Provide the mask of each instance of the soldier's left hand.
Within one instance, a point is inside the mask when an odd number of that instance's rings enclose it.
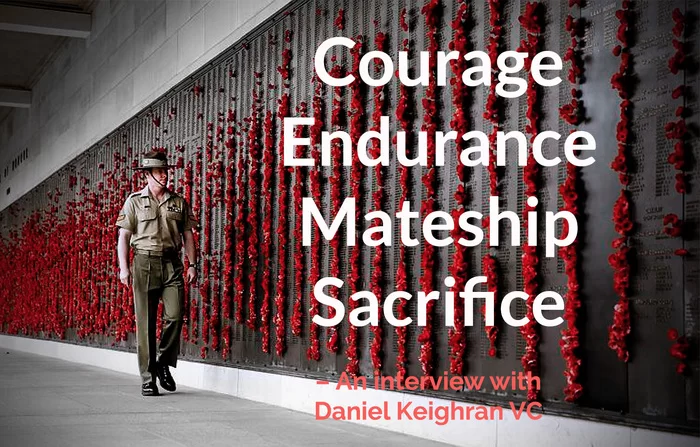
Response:
[[[196,270],[193,266],[190,266],[187,271],[187,283],[190,284],[195,282],[196,278],[197,275]]]

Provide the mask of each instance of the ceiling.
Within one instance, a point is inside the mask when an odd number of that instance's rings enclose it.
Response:
[[[1,0],[0,4],[7,5],[49,9],[60,10],[75,12],[88,12],[88,8],[90,7],[94,0]]]
[[[28,33],[0,30],[0,87],[31,89],[37,82],[49,62],[68,37]],[[28,7],[61,11],[91,13],[96,0],[0,0],[0,5]],[[0,106],[0,127],[13,108]]]

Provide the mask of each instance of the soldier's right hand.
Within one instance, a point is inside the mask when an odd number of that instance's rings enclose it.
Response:
[[[129,270],[127,269],[120,269],[120,274],[119,276],[120,282],[128,287],[131,283],[131,275]]]

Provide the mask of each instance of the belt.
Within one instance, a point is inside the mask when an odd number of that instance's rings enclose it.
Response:
[[[179,251],[172,249],[163,251],[153,250],[134,249],[135,254],[143,255],[153,257],[174,258],[179,257]]]

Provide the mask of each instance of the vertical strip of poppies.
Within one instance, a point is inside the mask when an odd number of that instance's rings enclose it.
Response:
[[[54,234],[64,229],[64,223],[59,221],[57,217],[49,215],[48,220],[54,225],[44,234],[48,236],[47,245],[47,250],[52,268],[55,272],[54,283],[61,287],[61,292],[56,292],[50,297],[43,291],[41,287],[33,286],[29,291],[33,297],[41,297],[35,304],[41,304],[40,312],[34,312],[31,323],[33,332],[49,332],[49,322],[53,319],[52,315],[55,308],[55,303],[60,301],[65,290],[65,277],[60,274],[59,270],[60,263],[59,259],[62,253],[65,249],[64,245],[66,241],[52,241]],[[38,239],[44,236],[37,236]],[[46,222],[46,217],[43,218]]]
[[[128,287],[124,287],[123,295],[124,293],[123,301],[127,310],[128,319],[129,323],[128,328],[128,332],[136,332],[135,319],[135,309],[133,305],[133,301],[131,292]],[[131,185],[121,197],[124,199],[133,191],[137,190],[138,171],[133,167],[138,166],[138,160],[133,155],[133,151],[132,147],[127,147],[127,155],[132,161],[132,170]],[[197,240],[195,235],[195,247],[197,246],[196,243]]]
[[[81,256],[84,246],[84,237],[79,236],[82,228],[85,228],[85,212],[84,195],[85,187],[83,182],[78,183],[81,187],[77,195],[77,202],[72,210],[76,215],[75,225],[73,228],[73,233],[75,244],[75,250],[72,256],[72,267],[71,271],[74,276],[72,279],[71,292],[67,300],[67,313],[66,324],[62,331],[65,336],[65,329],[75,327],[76,309],[76,305],[83,286],[82,277],[82,269]],[[133,317],[133,306],[129,287],[122,287],[123,305],[127,316]],[[128,189],[121,194],[123,200],[131,193],[131,189]],[[131,331],[131,324],[125,327],[127,331]]]
[[[271,239],[272,227],[272,184],[274,172],[274,161],[273,157],[274,143],[274,132],[273,115],[272,111],[267,111],[263,125],[264,140],[263,163],[263,207],[262,211],[265,216],[262,227],[263,233],[261,247],[261,251],[263,262],[262,289],[262,301],[260,311],[260,324],[262,336],[262,350],[266,353],[270,353],[270,329],[271,265],[270,256],[272,245]]]
[[[117,252],[113,248],[113,242],[116,238],[118,233],[117,229],[113,226],[106,225],[107,236],[106,245],[107,268],[105,272],[108,282],[108,288],[107,292],[109,301],[108,312],[105,316],[105,333],[110,335],[114,334],[114,329],[120,318],[118,304],[118,278],[115,274],[118,270]],[[115,165],[115,169],[110,179],[108,215],[109,222],[115,222],[119,212],[119,201],[117,195],[119,180],[117,176],[119,174],[121,162],[121,154],[116,152],[116,157],[118,160]],[[66,277],[66,288],[63,290],[67,290],[68,280]]]
[[[675,181],[675,191],[680,194],[685,194],[688,188],[685,170],[688,162],[686,142],[688,134],[686,119],[690,112],[685,105],[685,99],[689,93],[688,88],[682,83],[672,90],[672,99],[676,100],[682,97],[683,103],[674,110],[675,121],[670,121],[665,125],[666,139],[673,142],[673,152],[669,155],[667,161],[676,169]],[[668,61],[669,72],[673,75],[681,74],[681,80],[683,80],[687,62],[687,44],[684,39],[686,16],[677,8],[672,11],[672,17],[674,22],[672,43],[675,51]]]
[[[315,75],[313,79],[314,87],[314,94],[312,104],[314,123],[310,128],[311,156],[314,160],[314,164],[309,173],[309,188],[316,206],[320,208],[322,204],[321,179],[321,169],[320,165],[321,159],[320,150],[321,134],[324,124],[323,83]],[[321,246],[317,226],[312,226],[311,262],[309,280],[310,284],[309,337],[309,346],[307,350],[307,359],[316,361],[320,360],[320,327],[313,321],[313,317],[319,314],[319,303],[314,293],[314,286],[320,278],[321,266],[320,267]]]
[[[210,261],[211,277],[211,306],[210,317],[211,339],[211,349],[215,351],[219,350],[221,327],[221,292],[220,281],[221,275],[220,252],[218,246],[211,254]],[[212,205],[211,212],[213,221],[214,217],[215,206],[223,202],[222,182],[223,166],[221,147],[224,143],[224,116],[223,112],[219,112],[218,121],[219,123],[216,127],[216,141],[212,149],[212,155],[207,174],[210,178],[209,182],[212,186]]]
[[[202,234],[203,239],[202,254],[202,276],[199,290],[201,295],[202,317],[202,330],[201,332],[203,345],[200,351],[200,357],[205,359],[208,352],[210,340],[211,322],[211,307],[209,294],[211,283],[210,277],[211,255],[211,217],[213,188],[212,190],[211,161],[213,157],[214,133],[214,122],[208,122],[207,125],[205,147],[205,156],[207,169],[204,178],[204,218]]]
[[[93,229],[89,234],[86,250],[85,269],[84,280],[86,284],[79,309],[79,320],[77,334],[80,339],[86,338],[90,331],[90,311],[93,293],[95,285],[94,271],[95,261],[95,252],[96,238]],[[87,210],[87,221],[90,228],[96,228],[97,217],[96,193],[93,189],[88,196],[89,206]],[[49,274],[56,274],[50,270]],[[51,200],[51,195],[49,192],[49,200]],[[51,294],[55,294],[54,290]]]
[[[93,315],[95,323],[93,335],[103,335],[106,323],[105,316],[109,304],[107,268],[108,265],[106,255],[109,251],[106,249],[107,231],[107,226],[102,226],[99,231],[100,237],[97,260],[100,266],[98,279],[99,283],[96,295],[97,300],[96,307],[96,313]],[[104,188],[100,191],[99,210],[99,217],[102,222],[109,222],[109,201],[110,179],[112,172],[111,170],[104,176],[104,182],[100,182]],[[56,216],[55,220],[58,220]]]
[[[359,75],[359,68],[363,43],[362,36],[358,35],[355,39],[356,45],[351,49],[352,63],[352,72],[356,79],[350,84],[351,96],[351,101],[348,113],[350,120],[350,137],[353,147],[357,147],[358,141],[364,130],[365,113],[362,82]],[[348,360],[346,367],[346,372],[351,375],[358,375],[359,369],[357,327],[348,323],[348,334],[346,338],[346,349],[345,353]],[[361,289],[361,256],[362,250],[360,244],[355,244],[350,251],[349,262],[350,270],[348,279],[350,296]],[[363,188],[362,183],[364,176],[364,166],[359,160],[357,151],[353,151],[353,155],[350,175],[351,195],[358,204],[362,203]],[[358,305],[356,300],[348,299],[348,316]],[[356,206],[354,219],[359,224],[361,220],[361,206]]]
[[[398,89],[399,93],[395,114],[399,129],[404,131],[406,136],[404,146],[412,134],[413,114],[411,97],[408,87],[399,81]],[[407,326],[397,326],[394,330],[396,335],[397,351],[396,361],[397,381],[402,382],[406,376],[407,351],[406,347],[407,341]],[[395,291],[407,291],[408,287],[407,264],[407,250],[405,244],[399,244],[399,257],[396,275]],[[410,169],[402,164],[399,164],[398,169],[399,177],[400,197],[396,208],[401,209],[403,203],[408,200],[410,188]],[[399,320],[407,317],[407,310],[408,300],[399,298],[396,311]],[[409,28],[406,18],[406,8],[400,12],[400,24],[403,32],[408,34]],[[404,38],[402,42],[403,51],[409,52],[409,38]],[[407,157],[410,157],[410,147],[405,147]],[[398,139],[394,137],[394,144],[398,147]]]
[[[683,83],[688,62],[687,57],[688,45],[685,41],[686,16],[677,8],[672,11],[672,18],[674,23],[672,44],[675,51],[668,61],[668,67],[671,74],[676,75],[681,74],[682,83],[673,89],[671,94],[673,101],[682,98],[683,103],[675,109],[674,115],[677,120],[668,122],[665,126],[665,138],[673,143],[673,152],[669,155],[667,161],[676,170],[675,181],[675,189],[677,193],[684,195],[688,192],[687,176],[685,172],[688,163],[687,144],[688,130],[685,119],[690,115],[690,111],[686,108],[686,98],[689,94],[688,87]],[[672,328],[668,330],[668,339],[674,343],[669,350],[671,356],[677,360],[676,369],[677,374],[682,375],[688,371],[687,362],[687,352],[690,347],[688,337],[679,334],[678,329]],[[674,214],[667,214],[663,219],[664,233],[671,237],[682,237],[684,222]],[[681,247],[673,251],[676,256],[686,256],[690,253],[681,243]]]
[[[460,56],[456,61],[450,61],[451,69],[456,79],[461,80],[463,75],[467,68],[466,62],[462,56],[468,52],[469,46],[467,25],[468,13],[468,5],[463,1],[459,1],[454,19],[451,24],[454,34],[449,46],[450,51],[457,51]],[[454,327],[449,328],[448,341],[450,349],[450,373],[462,376],[464,369],[464,358],[466,351],[466,332],[464,326],[464,298],[457,300],[454,307]],[[468,112],[468,91],[463,82],[452,82],[452,96],[453,114],[450,123],[451,129],[456,131],[458,135],[462,135],[469,131]],[[458,138],[456,145],[456,172],[458,180],[458,186],[454,194],[455,202],[455,208],[450,212],[454,221],[458,221],[460,217],[467,209],[469,198],[467,188],[468,172],[466,166],[460,162],[461,153],[466,147],[464,139]],[[456,243],[449,274],[456,280],[452,289],[456,297],[464,289],[468,276],[468,255],[466,247]],[[456,226],[451,232],[451,237],[456,241],[462,238],[467,239],[468,235],[460,226]]]
[[[257,272],[259,248],[259,239],[258,235],[259,227],[258,203],[260,199],[260,143],[259,139],[260,127],[260,95],[258,91],[260,86],[262,73],[255,72],[255,85],[253,93],[251,114],[249,118],[248,143],[250,155],[249,189],[250,193],[248,220],[249,227],[248,248],[249,270],[248,315],[246,322],[247,327],[252,330],[256,330],[256,324],[257,314],[256,309],[257,287]]]
[[[85,284],[83,280],[84,276],[84,265],[83,260],[85,256],[87,243],[86,238],[80,238],[78,244],[78,251],[76,259],[76,273],[77,277],[76,286],[76,294],[70,305],[70,327],[75,328],[78,324],[78,319],[79,305],[82,297]],[[78,225],[83,229],[87,223],[87,212],[86,193],[87,189],[85,185],[87,180],[84,176],[82,180],[80,199]]]
[[[201,146],[197,146],[195,154],[195,159],[194,182],[192,207],[194,215],[198,218],[201,216],[201,175],[203,166],[202,161],[202,150]],[[191,334],[190,339],[192,343],[197,343],[198,337],[198,304],[195,294],[191,294],[190,309]],[[199,250],[199,241],[201,232],[197,231],[194,235],[195,250]],[[203,263],[202,256],[198,256],[202,263]]]
[[[330,211],[332,216],[336,216],[341,208],[342,185],[342,153],[338,142],[335,139],[331,144],[332,170],[329,180],[330,188]],[[331,116],[331,127],[334,131],[340,129],[341,117],[343,113],[342,101],[343,93],[343,87],[334,87],[333,92]],[[329,257],[329,277],[340,277],[340,236],[336,234],[329,243],[331,251]],[[326,346],[329,352],[336,353],[339,348],[339,339],[336,325],[328,328],[327,336],[328,337]],[[343,69],[338,65],[334,65],[329,73],[336,78],[344,74]],[[335,308],[329,306],[328,311],[328,318],[334,318],[336,314]],[[332,288],[330,297],[338,299],[338,288]],[[335,55],[332,60],[335,61]]]
[[[526,132],[529,133],[532,141],[539,132],[540,100],[536,83],[530,71],[530,63],[539,50],[541,42],[540,37],[543,31],[544,13],[542,4],[538,2],[528,2],[523,13],[519,18],[520,25],[527,31],[527,38],[521,41],[519,51],[527,53],[528,57],[525,62],[525,67],[528,71],[527,92]],[[525,352],[521,360],[524,371],[533,375],[537,375],[539,370],[539,355],[537,351],[539,339],[533,312],[533,303],[539,287],[539,260],[537,252],[537,247],[526,244],[523,248],[522,264],[523,290],[527,295],[526,312],[528,323],[521,327],[521,333],[526,343]],[[523,225],[527,230],[527,237],[530,238],[529,213],[535,211],[537,207],[530,205],[529,198],[537,195],[539,176],[539,169],[531,151],[528,155],[527,163],[523,170],[523,177],[525,184],[525,202],[523,208]],[[534,381],[529,381],[527,396],[528,400],[538,400],[538,391]]]
[[[222,317],[225,323],[223,329],[223,344],[221,353],[222,359],[226,360],[230,354],[231,340],[231,329],[230,324],[231,316],[231,297],[234,289],[233,282],[234,274],[233,270],[234,260],[234,234],[235,184],[235,143],[234,134],[235,114],[233,110],[229,109],[227,115],[225,149],[226,147],[225,190],[225,212],[224,217],[225,221],[224,234],[224,266],[223,279],[224,283],[222,305]]]
[[[305,167],[296,167],[293,190],[293,196],[295,217],[293,233],[295,244],[294,255],[295,283],[295,291],[291,324],[291,329],[294,336],[300,337],[302,326],[302,308],[306,254],[303,248],[302,237],[302,200],[306,185]],[[307,117],[307,106],[306,102],[301,102],[297,108],[297,116],[303,117]],[[297,145],[295,152],[296,159],[306,158],[305,149],[304,145]],[[303,134],[303,127],[300,126],[295,129],[294,134],[295,138],[300,138]]]
[[[677,329],[672,328],[667,331],[667,337],[669,341],[673,342],[672,346],[669,348],[669,352],[672,357],[677,360],[676,367],[676,373],[679,375],[685,375],[688,371],[688,367],[687,363],[688,355],[688,351],[690,348],[690,340],[684,335],[680,335]]]
[[[190,341],[189,324],[191,320],[189,312],[190,303],[189,301],[191,293],[191,288],[189,284],[185,284],[184,293],[183,314],[185,317],[183,320],[182,333],[183,341],[187,342]],[[184,198],[191,206],[193,203],[193,167],[192,162],[190,159],[185,167],[184,178]],[[186,258],[185,269],[189,269],[190,262],[188,258]]]
[[[566,379],[566,385],[564,389],[565,400],[569,402],[576,402],[583,393],[583,388],[579,381],[579,373],[581,361],[576,352],[579,345],[579,331],[576,325],[578,316],[577,312],[581,305],[579,298],[580,283],[578,279],[579,269],[578,256],[579,242],[577,238],[568,246],[559,248],[559,256],[563,259],[565,273],[567,277],[567,291],[565,297],[564,318],[567,326],[561,331],[560,349],[565,363],[564,375]],[[579,100],[581,92],[578,88],[583,72],[583,60],[581,52],[581,40],[584,36],[585,26],[584,19],[576,19],[570,13],[565,20],[565,28],[571,38],[570,44],[564,56],[564,60],[570,63],[567,79],[571,85],[571,101],[559,108],[559,114],[562,119],[572,126],[577,126],[582,122],[584,115],[582,104]],[[572,213],[577,219],[580,215],[578,199],[579,169],[567,161],[565,181],[558,188],[563,201],[563,210]],[[564,221],[560,238],[565,238],[570,230],[568,222]]]
[[[496,164],[496,142],[497,134],[501,129],[501,122],[503,118],[503,102],[496,93],[498,70],[496,64],[505,31],[502,21],[503,17],[503,2],[499,0],[492,0],[488,1],[489,9],[489,23],[491,28],[488,41],[487,50],[493,68],[491,74],[491,84],[486,104],[486,110],[482,117],[493,125],[489,137],[489,146],[488,167],[490,196],[499,197],[499,192],[498,184],[499,180],[499,173]],[[493,294],[494,309],[498,298],[498,265],[497,258],[488,251],[482,258],[482,270],[485,277],[487,290]],[[497,353],[496,346],[498,327],[485,325],[485,329],[489,344],[488,355],[494,358]],[[490,226],[488,217],[481,222],[487,237]],[[485,319],[485,305],[484,305],[481,309]],[[492,251],[497,249],[493,247]]]
[[[632,104],[630,99],[631,55],[629,48],[631,8],[631,2],[626,0],[615,14],[619,22],[617,37],[619,44],[614,47],[613,54],[620,59],[619,69],[611,78],[612,88],[617,91],[620,98],[620,119],[617,124],[616,133],[618,152],[611,165],[612,169],[619,174],[621,189],[613,208],[613,219],[615,230],[619,237],[612,242],[612,247],[615,251],[609,256],[608,261],[613,269],[614,288],[618,301],[613,310],[613,323],[608,329],[608,345],[622,362],[629,361],[629,352],[626,340],[631,331],[628,293],[630,278],[630,262],[631,250],[629,238],[634,228],[630,207],[630,196],[627,188],[630,182],[628,158],[628,148],[631,125]]]
[[[124,317],[121,306],[121,297],[119,287],[119,280],[117,274],[119,270],[117,251],[111,247],[107,250],[110,258],[107,274],[110,279],[110,295],[111,317],[108,321],[112,321],[114,338],[113,344],[116,344],[119,340],[120,331]],[[120,185],[124,184],[125,176],[125,171],[123,165],[124,160],[122,154],[118,152],[114,155],[118,162],[115,165],[115,173],[112,179],[112,185],[110,189],[110,216],[111,222],[115,222],[117,218],[122,204],[120,200],[119,191]],[[118,238],[118,229],[113,226],[108,226],[108,245]],[[69,292],[70,278],[66,278],[66,286],[65,290]],[[71,261],[68,257],[68,275],[73,275],[70,269]],[[72,214],[69,220],[73,220]]]
[[[118,316],[116,312],[115,305],[116,300],[114,290],[115,285],[113,272],[115,271],[115,251],[111,246],[114,239],[115,232],[113,226],[105,225],[104,254],[103,252],[105,268],[104,272],[106,284],[105,291],[106,305],[102,314],[101,329],[101,334],[110,334],[112,326],[116,323]],[[116,151],[113,155],[114,163],[114,167],[107,179],[107,192],[106,215],[107,222],[114,222],[117,217],[114,208],[114,195],[117,185],[115,177],[120,163],[120,153]],[[63,278],[63,291],[67,290],[67,278]]]
[[[429,64],[429,82],[422,100],[423,112],[423,122],[420,130],[426,132],[427,138],[426,150],[427,154],[427,162],[422,179],[425,190],[425,198],[422,202],[420,213],[424,217],[436,210],[436,193],[437,173],[434,165],[436,152],[435,134],[439,124],[436,73],[437,62],[436,55],[439,48],[437,35],[440,24],[440,0],[429,0],[423,7],[421,11],[425,19],[425,29],[428,40]],[[433,375],[434,336],[433,331],[433,313],[435,301],[431,299],[426,306],[426,323],[418,337],[418,341],[421,345],[419,359],[424,377]],[[435,290],[435,249],[430,243],[426,242],[422,246],[420,289],[426,293]]]
[[[288,174],[291,169],[284,165],[284,133],[280,131],[280,136],[278,144],[277,158],[278,182],[277,188],[278,192],[278,223],[276,232],[278,243],[278,271],[275,300],[275,314],[274,318],[276,339],[275,344],[275,351],[278,356],[282,356],[286,348],[286,320],[287,266],[288,222],[288,196],[289,178]],[[284,48],[282,52],[282,64],[276,68],[282,79],[283,92],[278,101],[278,109],[277,114],[281,124],[280,129],[282,129],[284,119],[290,115],[290,98],[289,94],[290,82],[290,66],[292,55],[290,48]],[[291,41],[291,30],[286,30],[284,40],[287,46]]]
[[[374,295],[378,297],[379,324],[371,327],[373,337],[370,348],[370,353],[374,372],[374,376],[380,376],[382,368],[382,352],[383,330],[381,324],[381,312],[383,308],[384,284],[384,251],[383,244],[374,247],[374,255],[372,261],[372,271],[370,281],[370,289]],[[384,86],[377,86],[373,88],[374,100],[374,109],[372,115],[372,131],[379,131],[381,119],[386,108],[386,97],[387,93]],[[382,210],[384,205],[385,169],[379,162],[375,167],[374,175],[376,182],[376,189],[373,194],[373,210]],[[382,32],[377,32],[375,36],[375,45],[376,51],[386,51],[386,35]],[[374,140],[369,152],[373,159],[379,158],[381,154],[381,148],[378,140]],[[375,61],[375,72],[380,74],[384,66],[379,61]]]
[[[246,202],[247,204],[246,193],[248,188],[247,181],[248,179],[247,160],[245,148],[245,139],[243,133],[242,127],[239,122],[239,130],[236,131],[236,136],[238,140],[238,149],[237,176],[236,187],[237,191],[236,200],[236,215],[234,223],[236,242],[236,255],[234,285],[235,292],[234,299],[234,316],[237,324],[244,324],[243,318],[244,298],[245,287],[243,279],[244,271],[244,265],[247,253],[247,249],[246,226],[245,226],[247,211]]]

